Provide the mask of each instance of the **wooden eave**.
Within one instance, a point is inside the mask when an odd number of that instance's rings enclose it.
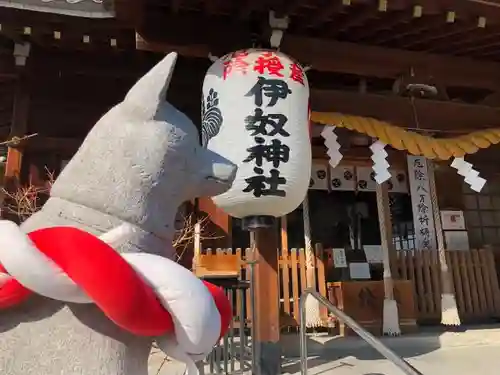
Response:
[[[103,18],[111,18],[115,17],[114,4],[114,0],[84,0],[78,1],[56,0],[47,1],[35,0],[0,0],[0,7],[10,9],[16,9],[41,13],[62,15],[78,17],[102,19]]]
[[[422,51],[481,58],[496,60],[500,58],[500,43],[498,39],[500,32],[500,3],[496,1],[478,1],[468,0],[458,1],[446,0],[442,1],[428,0],[334,0],[327,2],[316,0],[280,0],[258,1],[206,0],[202,1],[184,0],[142,0],[142,25],[136,24],[137,28],[146,35],[149,41],[154,41],[154,32],[147,33],[153,29],[162,30],[167,38],[170,31],[181,38],[184,33],[196,32],[199,36],[207,32],[212,34],[214,27],[236,30],[240,28],[246,32],[239,41],[247,46],[257,37],[267,37],[268,13],[271,8],[279,15],[288,15],[290,23],[287,35],[340,41],[365,45],[373,45],[407,50]],[[187,25],[179,30],[169,26],[173,17],[197,18],[195,29]],[[234,40],[236,36],[225,33],[226,37]]]
[[[106,50],[135,50],[135,38],[134,31],[127,22],[115,19],[91,19],[57,14],[29,11],[0,7],[0,36],[15,43],[28,42],[46,48],[55,48],[73,50],[78,49],[99,51]]]

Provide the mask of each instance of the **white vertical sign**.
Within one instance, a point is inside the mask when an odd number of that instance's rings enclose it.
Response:
[[[434,223],[430,190],[427,162],[426,157],[407,155],[408,170],[408,174],[413,211],[413,215],[415,235],[415,243],[416,249],[421,249],[436,250],[436,244],[435,227]]]

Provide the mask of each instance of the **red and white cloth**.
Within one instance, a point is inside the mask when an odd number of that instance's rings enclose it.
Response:
[[[227,330],[232,314],[231,305],[223,290],[194,276],[191,272],[170,259],[148,253],[117,253],[112,246],[126,239],[127,234],[133,229],[125,224],[105,234],[99,238],[80,229],[69,227],[55,227],[37,230],[25,235],[15,223],[8,221],[0,221],[0,309],[8,308],[21,302],[34,293],[58,300],[73,303],[95,303],[115,324],[132,333],[143,336],[154,336],[162,350],[172,357],[187,362],[189,373],[197,371],[194,362],[204,358]]]

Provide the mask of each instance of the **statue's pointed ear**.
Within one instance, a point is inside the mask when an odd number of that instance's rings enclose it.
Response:
[[[137,82],[129,91],[125,98],[123,105],[129,107],[145,118],[154,118],[160,103],[165,100],[165,96],[171,80],[177,58],[177,53],[170,53]]]

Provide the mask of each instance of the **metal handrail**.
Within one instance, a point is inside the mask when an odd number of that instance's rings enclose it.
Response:
[[[363,328],[353,319],[332,304],[314,289],[306,289],[300,298],[300,329],[301,375],[307,375],[307,361],[308,357],[307,352],[306,323],[306,315],[305,302],[308,294],[314,297],[342,322],[348,326],[370,345],[373,348],[399,368],[407,375],[424,375],[405,360],[399,356],[385,345],[378,339]]]

